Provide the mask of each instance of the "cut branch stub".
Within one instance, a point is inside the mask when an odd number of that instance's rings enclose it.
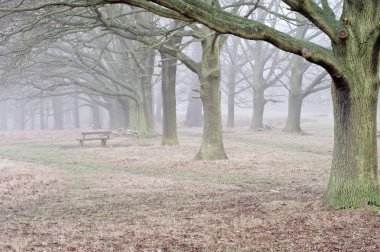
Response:
[[[342,79],[342,75],[340,73],[336,73],[334,76],[334,78],[340,79],[341,77]]]
[[[348,34],[347,30],[343,28],[342,28],[338,30],[337,34],[340,39],[344,39],[347,38]]]
[[[306,59],[310,58],[311,57],[311,53],[308,48],[302,48],[301,53],[302,57]]]

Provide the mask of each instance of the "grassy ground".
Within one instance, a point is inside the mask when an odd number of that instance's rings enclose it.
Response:
[[[101,148],[98,142],[87,143],[81,148],[74,140],[79,133],[74,131],[35,133],[31,135],[20,133],[3,133],[0,149],[0,251],[380,251],[380,216],[377,209],[371,208],[335,211],[321,205],[320,199],[327,182],[331,156],[332,138],[329,134],[317,132],[308,135],[286,134],[278,131],[256,132],[245,130],[233,130],[225,133],[225,145],[229,160],[212,162],[194,161],[193,158],[200,144],[200,130],[186,129],[180,131],[180,147],[160,147],[160,139],[145,140],[119,137],[111,138],[108,148]]]

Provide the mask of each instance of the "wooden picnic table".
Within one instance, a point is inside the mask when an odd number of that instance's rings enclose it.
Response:
[[[83,146],[85,141],[98,140],[100,140],[103,147],[105,147],[108,139],[110,139],[110,137],[111,131],[88,131],[86,132],[81,132],[82,138],[78,139],[80,146]]]

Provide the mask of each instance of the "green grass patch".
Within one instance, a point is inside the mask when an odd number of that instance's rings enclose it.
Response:
[[[29,144],[25,145],[0,146],[0,156],[3,158],[20,161],[29,162],[45,165],[67,172],[72,176],[74,182],[82,183],[84,177],[97,175],[101,176],[101,173],[126,173],[140,176],[144,176],[158,178],[164,178],[176,180],[188,180],[208,183],[225,184],[233,184],[238,185],[254,183],[255,179],[247,174],[238,172],[224,173],[216,173],[212,171],[202,170],[183,170],[173,169],[164,165],[159,164],[149,165],[128,165],[106,164],[98,161],[91,161],[91,156],[84,152],[83,156],[77,153],[83,150],[80,148],[69,148],[68,146],[46,145],[33,145]]]
[[[265,140],[257,139],[252,139],[245,137],[240,136],[226,135],[224,139],[232,141],[242,142],[247,143],[263,146],[272,147],[287,151],[299,152],[303,152],[315,154],[320,155],[331,155],[332,151],[328,149],[321,149],[321,147],[314,146],[310,145],[305,145],[289,143],[278,142]]]
[[[77,157],[74,153],[78,151],[78,148],[66,148],[61,146],[49,145],[32,145],[24,145],[0,146],[0,156],[3,158],[20,161],[38,163],[36,164],[48,165],[52,167],[59,168],[74,174],[81,174],[85,173],[98,172],[107,168],[107,166],[91,161],[78,161]]]
[[[255,135],[250,136],[244,135],[246,136],[241,136],[229,134],[224,134],[223,137],[224,140],[243,143],[247,143],[260,146],[271,147],[276,148],[287,151],[298,152],[302,152],[315,154],[320,155],[328,155],[328,156],[332,155],[332,150],[328,149],[322,149],[321,147],[310,145],[296,144],[292,143],[288,143],[273,141],[251,138]],[[182,130],[180,134],[189,137],[197,137],[202,138],[202,133],[183,131]]]

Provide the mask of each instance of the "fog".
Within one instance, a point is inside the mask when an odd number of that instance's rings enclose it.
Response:
[[[1,130],[68,129],[110,129],[127,128],[148,136],[152,136],[154,131],[162,135],[162,119],[175,122],[181,126],[202,126],[202,103],[210,94],[201,94],[202,81],[210,81],[209,85],[220,91],[222,122],[225,128],[232,128],[236,125],[257,130],[283,127],[288,132],[301,132],[301,120],[310,120],[313,114],[331,116],[331,109],[325,110],[331,103],[329,91],[331,80],[323,69],[311,64],[301,57],[285,53],[262,41],[250,41],[229,35],[219,35],[201,25],[187,25],[147,13],[131,14],[114,20],[109,29],[102,28],[106,21],[100,18],[98,26],[92,26],[91,19],[83,19],[80,28],[70,24],[69,18],[79,14],[74,10],[62,18],[67,21],[66,27],[51,23],[27,29],[30,17],[12,25],[24,27],[25,31],[7,36],[2,51],[2,60],[1,124]],[[260,9],[252,13],[252,18],[295,37],[328,46],[328,38],[299,15],[290,22]],[[130,11],[128,6],[105,7],[105,16],[121,15]],[[285,6],[273,4],[267,5],[283,15],[292,15]],[[176,106],[178,117],[169,112],[164,108]],[[214,69],[213,80],[206,80],[208,72]],[[278,122],[274,126],[271,120],[277,118]],[[288,110],[292,113],[287,121]],[[77,32],[66,32],[75,28]],[[301,106],[304,114],[300,118]],[[89,16],[97,14],[88,11]],[[247,11],[243,5],[241,12]],[[220,113],[211,110],[211,114]],[[322,106],[318,112],[318,104]]]
[[[19,102],[12,101],[2,102],[1,113],[2,122],[1,127],[2,131],[24,130],[67,129],[119,129],[110,127],[109,115],[106,109],[102,108],[99,109],[100,122],[94,122],[93,110],[88,103],[84,103],[79,102],[79,126],[75,121],[75,115],[76,111],[74,102],[72,97],[64,97],[62,105],[63,109],[62,113],[56,114],[52,105],[52,101],[47,99],[30,102],[21,101]],[[332,106],[328,100],[323,103],[317,102],[306,102],[303,107],[301,123],[303,123],[315,120],[321,123],[333,125]],[[269,104],[264,113],[264,125],[268,131],[270,128],[279,129],[285,124],[287,113],[287,103],[285,95],[284,101],[276,104]],[[235,128],[248,128],[252,117],[252,112],[253,108],[241,108],[237,107],[235,111]],[[185,127],[186,116],[186,112],[188,105],[188,101],[181,101],[177,109],[177,123],[179,127]],[[227,130],[227,104],[222,102],[222,111],[223,125]],[[54,117],[60,117],[63,116],[63,124],[61,129],[56,123]],[[155,128],[157,133],[161,133],[161,121],[155,120]],[[41,103],[44,108],[43,116],[41,118]],[[156,113],[155,118],[160,118]]]
[[[338,0],[94,0],[26,1],[0,0],[0,251],[353,251],[380,251],[379,213],[380,199],[378,161],[378,118],[380,15],[380,1]]]
[[[69,36],[58,40],[44,47],[32,51],[27,55],[16,56],[14,60],[4,61],[3,80],[0,111],[2,130],[73,129],[113,129],[124,128],[138,131],[139,125],[136,115],[142,112],[135,107],[149,106],[148,121],[152,121],[155,131],[161,135],[163,111],[162,81],[163,60],[153,48],[149,49],[143,44],[127,40],[115,35],[104,34],[100,31],[92,31],[79,39]],[[284,128],[288,112],[289,92],[303,92],[302,115],[300,120],[312,120],[313,116],[324,115],[327,123],[331,124],[331,98],[329,88],[331,81],[324,71],[302,59],[284,53],[263,42],[251,42],[232,36],[225,36],[221,45],[220,62],[215,64],[221,68],[220,77],[221,107],[223,127],[228,128],[238,127],[257,129]],[[194,73],[193,65],[202,66],[202,48],[200,42],[193,42],[185,37],[182,41],[185,45],[178,60],[170,66],[177,70],[175,75],[170,77],[175,81],[176,121],[178,126],[194,126],[198,127],[202,125],[202,103],[200,95],[200,72]],[[255,119],[255,102],[261,98],[263,103],[256,103],[256,110],[262,110],[262,118]],[[83,43],[72,50],[74,43]],[[253,125],[253,120],[259,120],[258,125]],[[296,68],[302,68],[301,72],[295,72]],[[192,117],[195,122],[189,122]]]

